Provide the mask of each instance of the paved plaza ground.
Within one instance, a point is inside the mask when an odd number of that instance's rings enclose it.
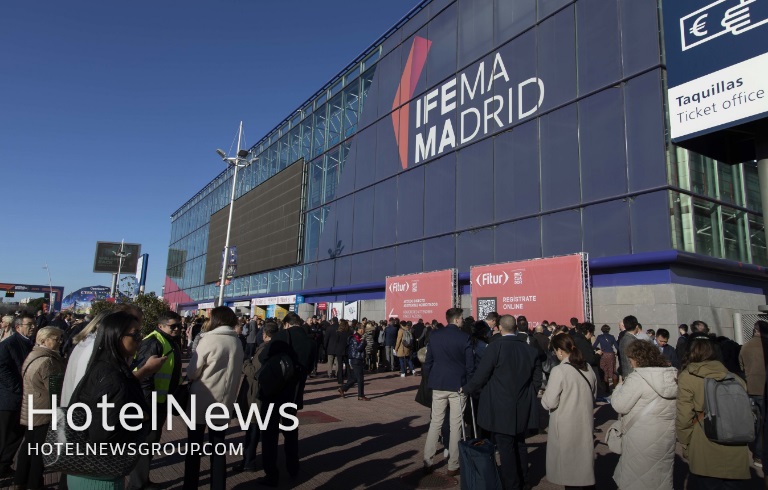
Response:
[[[441,452],[434,458],[438,468],[433,476],[423,477],[421,473],[421,461],[429,420],[429,410],[413,401],[421,378],[417,376],[400,377],[398,373],[366,374],[365,394],[373,399],[369,402],[358,401],[354,387],[344,400],[338,395],[336,380],[320,377],[307,380],[305,409],[300,414],[300,444],[301,472],[294,480],[287,475],[281,454],[280,459],[281,477],[280,488],[289,488],[318,490],[372,488],[384,489],[459,488],[459,479],[444,476],[446,462]],[[183,456],[172,456],[153,460],[151,479],[164,488],[181,489],[184,473]],[[531,461],[531,476],[536,489],[563,489],[545,480],[546,434],[528,438]],[[597,489],[616,489],[612,476],[619,455],[609,453],[602,441],[602,434],[598,434],[596,442]],[[240,461],[240,457],[229,457],[227,461],[227,488],[240,490],[257,488],[252,481],[265,473],[237,473],[234,468]],[[173,431],[164,433],[163,442],[184,441],[187,436],[184,424],[178,418]],[[596,409],[596,423],[605,430],[615,415],[608,404]],[[675,468],[675,489],[684,489],[687,464],[678,456]],[[208,458],[203,457],[198,488],[208,489],[210,476]],[[762,471],[753,469],[753,479],[743,485],[744,490],[762,488]],[[239,427],[230,429],[226,442],[244,442],[244,436]],[[54,488],[59,475],[49,473],[44,477],[48,488]],[[10,481],[0,481],[1,488],[10,488]]]

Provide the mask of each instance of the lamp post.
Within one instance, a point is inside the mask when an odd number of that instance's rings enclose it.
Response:
[[[118,271],[112,286],[111,296],[114,298],[117,291],[119,291],[118,286],[119,277],[121,273],[121,271],[123,260],[132,254],[124,251],[124,240],[121,240],[121,246],[119,252],[113,252],[114,255],[119,258],[119,262]]]
[[[224,251],[220,279],[220,285],[219,296],[217,306],[222,306],[224,301],[224,289],[226,276],[226,272],[229,259],[231,229],[233,216],[233,208],[235,199],[237,178],[239,168],[246,167],[252,163],[252,160],[247,160],[248,151],[241,148],[243,124],[241,120],[239,127],[237,149],[237,153],[235,157],[227,157],[227,155],[222,149],[217,149],[216,152],[226,164],[233,167],[233,171],[232,186],[228,221]]]
[[[48,276],[48,278],[50,295],[49,300],[50,304],[49,305],[49,313],[53,312],[54,299],[54,295],[52,287],[52,282],[49,268],[47,263],[47,261],[43,267],[47,272]]]

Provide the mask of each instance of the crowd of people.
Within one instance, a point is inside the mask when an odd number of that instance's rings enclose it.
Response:
[[[594,324],[573,318],[567,326],[543,321],[531,325],[525,317],[488,313],[484,319],[464,318],[460,307],[447,310],[445,322],[403,321],[397,318],[381,321],[309,318],[305,321],[293,312],[280,319],[241,319],[228,307],[213,308],[207,318],[184,318],[170,311],[160,315],[151,331],[142,333],[143,312],[134,305],[116,305],[114,310],[89,317],[62,313],[51,319],[41,313],[3,316],[0,328],[0,478],[12,477],[16,489],[43,489],[43,456],[27,448],[45,441],[52,417],[39,411],[51,409],[55,394],[59,408],[81,403],[93,408],[105,397],[118,408],[106,412],[111,431],[93,423],[87,431],[88,442],[160,442],[171,394],[183,404],[187,394],[195,395],[195,411],[202,415],[214,404],[264,407],[271,403],[296,405],[287,414],[296,416],[303,407],[304,389],[309,377],[334,378],[341,398],[356,385],[358,401],[371,401],[365,394],[365,373],[398,372],[400,377],[421,375],[417,400],[432,408],[423,454],[424,473],[431,474],[441,438],[449,477],[462,473],[458,442],[465,437],[468,405],[480,428],[474,437],[489,438],[499,454],[498,478],[506,490],[532,487],[526,437],[547,431],[546,480],[570,488],[594,488],[595,405],[609,403],[619,417],[605,436],[608,447],[621,455],[612,477],[620,489],[672,489],[676,442],[681,443],[689,464],[688,489],[737,488],[750,476],[750,465],[762,467],[765,378],[764,340],[768,340],[768,322],[757,321],[752,339],[742,346],[725,337],[714,335],[702,320],[680,326],[678,343],[672,348],[668,330],[645,330],[634,315],[622,318],[617,339],[606,324],[596,337]],[[256,483],[270,488],[279,485],[278,440],[283,433],[286,471],[291,477],[300,473],[299,430],[281,430],[278,415],[261,428],[254,419],[246,430],[243,459],[236,470],[246,472],[265,471]],[[739,424],[753,425],[753,439],[736,443],[715,435],[717,422],[712,419],[710,379],[741,391],[754,409]],[[129,474],[64,474],[59,488],[87,489],[144,489],[161,488],[150,480],[151,454],[137,456]],[[136,433],[117,424],[119,408],[131,403],[160,416],[158,424]],[[214,430],[199,422],[187,432],[187,442],[199,443],[223,443],[228,432]],[[199,487],[200,454],[186,453],[183,489]],[[211,489],[226,488],[226,455],[211,455]]]

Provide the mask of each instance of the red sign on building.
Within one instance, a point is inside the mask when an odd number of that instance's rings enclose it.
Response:
[[[572,316],[584,321],[588,313],[585,304],[585,273],[586,261],[581,254],[572,255],[474,267],[470,270],[472,294],[477,319],[482,319],[490,312],[495,311],[502,315],[525,316],[531,328],[539,324],[542,320],[555,321],[559,324],[567,324]]]
[[[456,288],[456,275],[454,269],[416,274],[387,277],[386,282],[385,302],[386,317],[397,317],[403,320],[415,321],[419,319],[429,322],[434,319],[444,324],[446,311],[455,306]]]

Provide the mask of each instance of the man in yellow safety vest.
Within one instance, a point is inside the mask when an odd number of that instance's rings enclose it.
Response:
[[[163,357],[167,358],[158,372],[143,379],[141,383],[148,406],[152,405],[152,393],[156,392],[157,406],[156,410],[158,421],[157,430],[150,430],[146,439],[146,443],[155,443],[160,441],[167,414],[167,396],[174,393],[181,383],[182,373],[182,359],[180,349],[180,342],[182,327],[182,318],[176,312],[167,312],[159,315],[157,328],[143,339],[136,356],[138,363],[135,368],[140,369],[146,360],[153,356]],[[149,474],[152,455],[140,456],[137,465],[130,475],[127,490],[150,490],[161,487],[150,481]]]

